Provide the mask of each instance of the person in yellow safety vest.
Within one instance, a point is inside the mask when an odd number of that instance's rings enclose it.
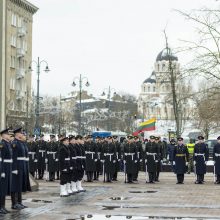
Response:
[[[187,147],[189,154],[189,159],[188,168],[188,172],[186,173],[190,174],[191,171],[192,173],[193,169],[193,157],[195,145],[195,141],[194,139],[190,139],[188,145],[187,143]]]

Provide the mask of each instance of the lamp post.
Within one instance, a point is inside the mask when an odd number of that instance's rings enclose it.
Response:
[[[81,121],[82,117],[81,119],[82,105],[81,106],[82,98],[82,92],[83,80],[86,80],[85,86],[89,87],[88,86],[90,85],[88,81],[88,78],[87,77],[83,77],[80,73],[80,76],[79,77],[75,77],[73,80],[72,86],[74,87],[78,84],[76,84],[76,80],[78,80],[79,84],[79,123],[78,134],[82,135],[81,134],[81,129],[82,119]]]
[[[44,71],[47,72],[49,72],[50,71],[48,65],[47,61],[43,60],[40,61],[40,58],[38,57],[37,61],[33,60],[34,61],[31,61],[29,68],[30,71],[32,71],[32,67],[31,65],[33,62],[36,66],[37,78],[37,89],[36,106],[36,117],[35,128],[36,136],[39,136],[41,131],[40,129],[39,120],[40,104],[39,88],[40,86],[40,78],[41,64],[45,64],[46,66]]]
[[[116,92],[114,88],[111,88],[110,86],[107,88],[105,88],[102,94],[102,96],[105,96],[106,95],[105,91],[107,91],[107,98],[109,102],[108,105],[108,122],[107,124],[108,128],[107,126],[108,132],[111,128],[110,123],[110,108],[111,96],[112,98],[115,94],[116,96]],[[113,95],[112,97],[112,93],[113,91]]]

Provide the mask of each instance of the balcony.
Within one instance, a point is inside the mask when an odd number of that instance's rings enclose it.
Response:
[[[26,56],[25,55],[25,50],[22,48],[17,48],[17,56],[18,58]]]
[[[20,90],[17,90],[16,93],[16,99],[19,100],[23,99],[25,96],[25,92]]]
[[[27,30],[26,27],[18,27],[17,31],[18,29],[17,35],[19,36],[17,37],[22,37],[26,35],[27,34]]]
[[[17,80],[24,78],[25,76],[25,69],[24,69],[20,68],[22,69],[17,69],[16,74],[16,79],[19,79]]]

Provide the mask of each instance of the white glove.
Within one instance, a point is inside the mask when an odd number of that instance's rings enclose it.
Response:
[[[35,158],[34,162],[38,162],[37,158],[36,160]]]
[[[194,160],[193,164],[196,165],[196,162]]]
[[[188,162],[186,162],[186,166],[188,166]]]
[[[73,170],[73,167],[70,167],[70,170]]]
[[[126,160],[122,161],[125,163],[123,164],[126,164]]]
[[[93,160],[96,162],[97,162],[97,159]]]
[[[173,165],[175,165],[175,161],[173,161]]]
[[[137,163],[137,160],[133,161],[136,163]]]
[[[62,171],[67,171],[67,169],[63,169]]]
[[[207,165],[207,161],[205,161],[206,166]]]
[[[118,162],[120,162],[120,159],[118,159]]]
[[[55,161],[59,161],[58,157],[56,160],[55,158]]]
[[[141,162],[144,160],[140,159],[140,163]]]
[[[147,159],[145,159],[145,163],[147,163]]]
[[[113,160],[113,163],[116,163],[116,160]]]
[[[48,159],[46,157],[45,162],[46,163],[48,163]]]
[[[156,164],[158,161],[159,160],[155,160]]]
[[[164,157],[163,162],[166,162],[166,159]]]
[[[102,163],[104,163],[104,160],[101,160]]]
[[[14,170],[13,169],[12,174],[18,175],[18,170]]]
[[[1,173],[1,178],[5,178],[5,173]]]

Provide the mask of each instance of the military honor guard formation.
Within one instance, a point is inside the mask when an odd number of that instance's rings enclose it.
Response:
[[[189,144],[185,145],[181,136],[176,139],[171,139],[169,143],[156,136],[150,136],[149,140],[142,140],[137,136],[128,135],[127,137],[121,137],[119,141],[119,136],[95,137],[88,135],[84,137],[80,135],[72,136],[58,135],[58,140],[56,140],[56,136],[52,134],[49,141],[45,141],[43,133],[38,139],[33,135],[27,136],[25,132],[22,128],[1,130],[0,153],[0,214],[5,214],[9,213],[5,206],[5,202],[6,196],[11,196],[11,209],[20,210],[26,208],[22,203],[22,192],[32,191],[29,180],[29,175],[36,179],[49,181],[60,180],[60,196],[64,197],[85,191],[82,186],[82,181],[86,178],[87,182],[99,181],[101,175],[104,182],[111,183],[118,180],[117,178],[118,172],[124,172],[124,182],[132,184],[138,181],[138,177],[139,171],[146,172],[146,183],[152,184],[159,181],[159,175],[162,170],[162,163],[168,164],[177,177],[177,184],[183,184],[185,173],[194,172],[196,177],[195,184],[203,184],[207,163],[209,159],[209,150],[204,141],[204,137],[200,136],[196,140],[190,140]],[[213,150],[214,172],[214,183],[220,184],[220,138],[219,136]]]

